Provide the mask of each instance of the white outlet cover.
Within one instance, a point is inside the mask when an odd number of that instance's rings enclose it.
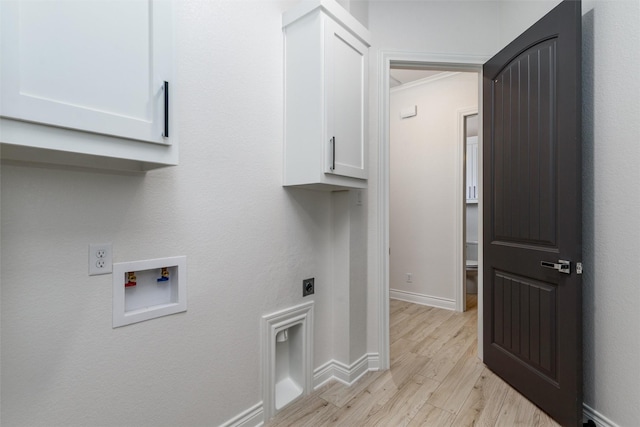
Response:
[[[103,243],[99,244],[89,244],[89,276],[108,274],[112,273],[113,264],[112,257],[112,243]]]

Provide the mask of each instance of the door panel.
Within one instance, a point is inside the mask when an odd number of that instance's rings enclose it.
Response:
[[[496,152],[494,180],[496,184],[494,227],[496,240],[526,242],[535,244],[555,246],[556,216],[555,204],[557,181],[555,173],[557,166],[554,154],[556,150],[555,105],[555,40],[546,40],[528,50],[512,61],[494,80],[494,141]]]
[[[557,383],[555,333],[557,326],[555,313],[557,290],[555,286],[505,272],[496,271],[494,279],[494,321],[493,342],[504,351],[516,357],[536,370],[540,375],[545,376],[550,382]]]
[[[581,259],[581,102],[580,95],[581,5],[579,1],[564,1],[484,65],[483,71],[484,157],[484,319],[484,362],[496,373],[563,425],[580,425],[582,410],[581,299],[581,276],[576,273],[575,266]],[[569,274],[543,267],[540,262],[556,263],[560,260],[572,262]]]

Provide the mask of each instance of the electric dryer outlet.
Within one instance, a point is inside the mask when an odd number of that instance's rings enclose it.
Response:
[[[314,282],[315,278],[311,278],[307,279],[303,279],[303,297],[314,294],[315,290]]]

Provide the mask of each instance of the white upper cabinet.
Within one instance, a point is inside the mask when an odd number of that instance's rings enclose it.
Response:
[[[478,174],[478,163],[479,159],[478,152],[478,136],[467,137],[466,150],[467,151],[466,158],[466,197],[467,203],[478,203],[479,190],[478,185],[479,181]]]
[[[177,163],[177,143],[173,130],[173,61],[172,6],[170,1],[54,0],[42,1],[10,0],[1,2],[1,91],[0,114],[2,121],[3,158],[60,163],[144,170]]]
[[[366,129],[367,109],[369,32],[340,6],[332,0],[305,1],[283,16],[285,40],[285,119],[284,186],[299,186],[330,191],[347,188],[365,188],[367,176],[367,134]]]

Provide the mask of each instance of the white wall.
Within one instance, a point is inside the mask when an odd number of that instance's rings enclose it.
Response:
[[[335,360],[345,366],[350,366],[366,353],[366,321],[366,290],[366,253],[363,249],[366,244],[366,224],[361,220],[365,206],[361,190],[332,192],[331,196],[333,211],[333,236],[332,240],[333,282],[332,304],[334,308],[333,326],[334,346],[334,356]]]
[[[315,277],[315,300],[315,368],[334,358],[332,268],[332,210],[330,193],[282,189],[283,57],[281,13],[296,2],[286,1],[176,1],[178,82],[174,85],[178,104],[181,153],[178,167],[134,175],[4,164],[1,171],[2,322],[1,353],[2,402],[1,423],[6,426],[168,425],[219,425],[261,401],[259,328],[262,315],[302,302],[302,278]],[[87,244],[112,241],[115,262],[179,255],[188,256],[188,312],[117,329],[111,327],[111,276],[87,276]],[[349,212],[352,229],[366,228],[364,209]],[[365,315],[350,315],[351,328],[365,328]],[[354,283],[365,288],[366,272],[359,266]],[[349,250],[365,253],[364,242],[353,241]]]
[[[636,0],[603,1],[585,0],[582,5],[583,51],[583,253],[585,268],[583,280],[584,400],[587,405],[619,426],[637,425],[640,418],[640,372],[637,365],[640,360],[640,340],[636,325],[640,324],[640,288],[637,281],[640,276],[640,223],[637,213],[640,209],[640,193],[636,184],[640,181],[640,148],[637,125],[640,114],[640,58],[637,53],[640,46],[640,3]],[[559,2],[521,2],[505,2],[501,11],[501,36],[503,45]]]
[[[336,0],[337,2],[362,24],[366,27],[368,27],[368,14],[369,0]]]
[[[456,175],[460,173],[463,149],[463,135],[459,135],[459,111],[478,107],[478,75],[474,73],[457,73],[445,78],[434,77],[392,89],[390,96],[390,227],[390,288],[392,292],[411,293],[428,299],[423,302],[454,307],[457,283],[456,245],[456,207],[463,195],[464,189]],[[400,118],[400,110],[417,105],[418,116],[405,119]],[[412,273],[412,283],[407,282],[406,273]]]

